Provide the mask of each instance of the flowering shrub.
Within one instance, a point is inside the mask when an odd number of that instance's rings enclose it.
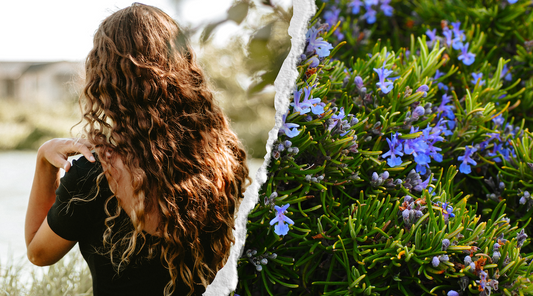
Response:
[[[533,36],[533,15],[529,1],[355,1],[326,2],[309,25],[305,49],[298,67],[300,75],[276,142],[272,148],[267,181],[261,188],[260,201],[250,214],[245,251],[239,262],[239,284],[237,292],[241,295],[503,295],[533,294],[533,249],[530,244],[533,199],[529,192],[533,186],[533,136],[530,132],[533,102]]]

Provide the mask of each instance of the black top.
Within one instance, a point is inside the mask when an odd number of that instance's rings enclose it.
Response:
[[[107,215],[104,208],[106,200],[113,194],[104,176],[99,184],[100,190],[97,196],[92,200],[96,193],[97,178],[102,172],[102,168],[98,160],[94,163],[89,162],[84,156],[74,161],[70,169],[61,180],[60,185],[56,192],[56,200],[49,212],[47,217],[50,228],[58,235],[67,240],[79,242],[79,248],[92,273],[94,296],[132,296],[163,295],[164,287],[170,280],[169,272],[162,264],[158,253],[151,259],[145,258],[148,253],[146,243],[139,255],[133,255],[129,263],[123,271],[115,272],[109,256],[102,255],[103,245],[103,234],[106,229],[105,222]],[[178,281],[174,295],[187,295],[190,290],[181,280],[178,275]],[[115,225],[132,225],[129,217],[122,211],[121,215],[116,219]],[[195,295],[200,295],[205,291],[205,287],[196,285],[195,290]],[[114,211],[116,204],[116,198],[112,198],[108,207],[109,211]],[[148,241],[159,239],[145,233]],[[84,201],[76,201],[68,202],[74,197],[84,199]],[[204,249],[206,253],[210,251],[209,247]],[[188,266],[192,266],[191,262],[186,262]],[[189,259],[192,256],[184,256]]]

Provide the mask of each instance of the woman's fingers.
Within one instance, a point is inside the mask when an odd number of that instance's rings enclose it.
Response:
[[[70,167],[70,163],[67,156],[57,151],[52,150],[53,147],[47,147],[47,148],[44,153],[45,158],[49,163],[55,167],[65,169],[67,172]]]
[[[70,162],[68,161],[69,160],[65,161],[62,167],[65,171],[66,172],[68,172],[71,166]]]
[[[72,150],[77,154],[78,152],[85,156],[87,160],[91,162],[95,162],[95,159],[91,151],[93,147],[91,143],[85,139],[77,139],[72,143],[73,147]]]
[[[91,150],[93,147],[90,142],[85,139],[78,139],[64,138],[62,139],[53,139],[48,141],[41,146],[40,150],[43,150],[45,158],[47,159],[49,163],[56,167],[65,169],[65,172],[69,170],[71,165],[68,160],[68,156],[82,153],[91,163],[95,161],[94,155],[93,157]]]

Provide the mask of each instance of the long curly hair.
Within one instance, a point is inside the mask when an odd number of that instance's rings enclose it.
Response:
[[[233,232],[235,216],[244,191],[249,182],[246,154],[214,99],[185,35],[173,19],[158,8],[136,3],[114,13],[102,22],[94,37],[94,46],[86,60],[86,84],[80,102],[85,122],[84,133],[97,149],[111,154],[109,164],[118,157],[131,175],[135,211],[129,214],[133,226],[131,231],[117,240],[113,225],[121,210],[119,205],[116,209],[106,209],[108,216],[103,241],[110,246],[109,254],[115,267],[120,271],[120,265],[128,262],[131,255],[150,242],[143,231],[147,211],[158,212],[160,240],[149,247],[160,249],[162,264],[168,268],[171,280],[165,287],[165,296],[173,293],[179,276],[194,291],[194,284],[208,285],[228,258],[230,247],[234,240]],[[185,263],[188,255],[192,258],[192,267]],[[206,252],[212,252],[214,256],[206,256]]]

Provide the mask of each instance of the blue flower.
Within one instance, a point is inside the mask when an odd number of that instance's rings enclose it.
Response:
[[[431,179],[431,174],[426,180],[420,183],[412,189],[418,192],[420,192],[424,191],[422,190],[427,188],[432,178]]]
[[[324,18],[326,22],[327,23],[332,27],[336,25],[338,23],[339,19],[339,15],[341,11],[341,9],[333,6],[331,11],[326,11],[324,14]],[[334,35],[340,40],[344,39],[344,35],[340,31],[338,27],[334,32]]]
[[[484,73],[471,73],[473,80],[471,80],[471,83],[475,85],[479,84],[481,86],[485,84],[485,80],[482,80],[483,74]]]
[[[324,41],[322,37],[317,37],[320,30],[315,28],[310,28],[306,34],[306,39],[308,43],[306,50],[306,53],[308,56],[316,52],[320,58],[329,56],[330,50],[334,48],[329,42]]]
[[[387,161],[388,165],[391,167],[395,167],[401,165],[402,163],[400,156],[403,156],[402,148],[402,144],[398,137],[400,135],[397,131],[396,133],[391,135],[391,139],[386,139],[389,145],[389,151],[383,154],[382,157],[385,158],[390,157]]]
[[[338,114],[333,114],[329,120],[328,130],[331,131],[337,124],[341,123],[345,116],[344,109],[345,108],[341,107]],[[336,109],[337,108],[333,109],[336,110]]]
[[[424,154],[429,146],[427,144],[422,137],[416,137],[418,138],[410,139],[406,139],[403,143],[403,151],[407,154],[413,155],[415,158],[418,157],[419,153],[420,153]],[[410,134],[414,134],[414,133],[418,132],[419,127],[411,127]]]
[[[321,98],[313,98],[311,94],[311,89],[313,88],[308,86],[303,89],[305,94],[305,97],[301,104],[306,104],[304,105],[309,106],[313,114],[318,115],[324,113],[324,108],[325,104],[321,102]]]
[[[508,3],[511,4],[515,4],[518,0],[508,0]]]
[[[380,90],[385,94],[389,93],[393,88],[393,82],[387,81],[386,83],[385,79],[394,71],[386,69],[385,68],[385,62],[384,62],[382,67],[380,68],[374,68],[374,71],[378,74],[379,80],[375,85],[382,89]]]
[[[406,50],[405,53],[405,60],[408,61],[410,56],[410,50]]]
[[[446,120],[446,126],[448,127],[443,129],[443,133],[445,136],[449,136],[453,134],[453,130],[455,129],[455,121],[451,120]]]
[[[500,163],[502,160],[498,156],[498,152],[502,153],[503,152],[502,148],[502,144],[494,144],[493,150],[487,152],[487,156],[492,157],[493,157],[492,160],[498,163]]]
[[[511,154],[514,158],[516,156],[513,148],[511,147],[503,147],[503,144],[495,144],[494,147],[493,151],[490,151],[486,154],[491,157],[495,157],[493,160],[498,163],[502,161],[501,160],[498,156],[498,152],[502,155],[505,160],[509,161],[511,156]]]
[[[480,280],[476,280],[477,283],[479,284],[480,288],[479,287],[480,291],[481,291],[485,290],[486,286],[487,273],[485,271],[481,270],[479,274],[480,278]]]
[[[439,125],[430,128],[429,124],[425,130],[424,128],[422,135],[414,140],[417,142],[410,141],[408,148],[405,148],[406,145],[404,144],[404,151],[409,154],[414,154],[414,159],[417,164],[416,171],[422,174],[426,173],[432,158],[439,162],[443,161],[442,160],[442,155],[438,152],[443,150],[433,145],[436,143],[445,139],[440,135],[443,131],[442,127],[439,126],[443,123],[439,122]]]
[[[503,116],[501,114],[499,115],[498,116],[493,118],[492,120],[495,124],[495,127],[502,126],[505,120]]]
[[[438,70],[436,70],[435,77],[434,75],[433,80],[437,80],[438,79],[445,74],[443,73],[442,73]],[[448,91],[448,86],[447,86],[441,82],[438,83],[438,88],[441,89],[445,89],[443,90]]]
[[[468,52],[469,43],[466,43],[465,45],[461,47],[461,53],[458,57],[459,60],[462,60],[463,63],[468,66],[472,64],[475,60],[475,54]]]
[[[442,207],[442,213],[445,220],[447,222],[450,217],[453,218],[455,217],[455,213],[454,215],[453,212],[454,210],[452,206],[447,203],[449,202],[445,202],[444,204],[443,202],[441,209]]]
[[[298,135],[301,132],[296,128],[300,126],[299,125],[294,123],[286,123],[286,118],[288,114],[288,112],[282,116],[282,125],[279,131],[281,133],[286,135],[290,138],[292,138]]]
[[[324,108],[325,104],[321,102],[321,103],[314,105],[311,107],[312,113],[316,115],[320,115],[320,114],[324,113]]]
[[[405,140],[403,145],[405,154],[414,155],[415,157],[420,153],[425,153],[425,152],[427,148],[427,144],[419,137],[418,137],[414,139],[407,139]]]
[[[366,12],[363,16],[362,18],[366,20],[368,24],[372,24],[375,23],[376,19],[376,12],[370,5],[366,5],[365,8],[366,8]]]
[[[459,296],[459,293],[453,290],[450,290],[447,294],[447,296]]]
[[[453,111],[454,108],[456,108],[452,105],[445,105],[452,101],[451,100],[452,96],[448,96],[445,94],[443,94],[442,99],[442,101],[440,105],[437,109],[438,114],[439,113],[441,112],[449,119],[455,119],[455,115]]]
[[[288,234],[289,229],[288,223],[289,224],[294,224],[293,220],[292,220],[284,215],[286,211],[289,206],[289,204],[285,204],[287,205],[281,206],[283,207],[275,206],[276,212],[277,210],[276,217],[270,221],[270,225],[274,225],[276,222],[277,224],[274,229],[274,232],[278,235],[284,235]]]
[[[436,29],[433,29],[431,32],[428,28],[427,31],[425,33],[429,38],[431,40],[427,41],[426,42],[428,47],[433,47],[437,39],[436,33]]]
[[[506,125],[504,129],[504,134],[509,134],[515,137],[520,130],[520,128],[521,127],[517,126],[513,128],[513,125],[506,123]]]
[[[352,13],[354,14],[358,14],[360,11],[360,7],[364,4],[359,0],[352,0],[348,5],[348,7],[352,7]]]
[[[455,34],[460,35],[463,33],[463,30],[460,30],[460,28],[461,22],[459,21],[455,22],[453,22],[451,23],[453,30]]]
[[[464,47],[463,43],[461,42],[459,38],[454,38],[452,41],[452,47],[457,50],[463,49],[461,48]]]
[[[389,4],[391,0],[381,0],[381,7],[380,7],[382,11],[383,11],[386,16],[391,17],[393,14],[394,9],[389,5]]]
[[[308,113],[311,109],[309,105],[305,103],[304,102],[300,103],[300,99],[302,92],[301,90],[297,91],[295,89],[294,94],[294,103],[291,103],[292,106],[294,106],[294,111],[299,113],[301,115]]]
[[[437,69],[435,73],[435,76],[432,78],[435,80],[439,79],[440,77],[444,75],[444,73],[440,72],[441,71]]]
[[[470,157],[478,150],[474,147],[467,147],[469,146],[465,147],[465,155],[461,156],[458,157],[458,160],[462,162],[458,170],[462,173],[467,174],[471,173],[471,168],[469,164],[473,165],[477,165],[477,162],[475,161]]]
[[[330,26],[331,27],[335,26],[338,22],[339,18],[339,15],[341,11],[340,8],[332,7],[332,10],[330,11],[326,11],[324,14],[324,19]]]
[[[430,127],[428,123],[428,125],[423,131],[422,137],[427,144],[428,145],[428,149],[430,149],[430,146],[437,142],[445,141],[443,140],[445,139],[441,136],[442,132],[442,129],[441,124],[442,126],[443,122],[439,121],[437,125],[433,127]]]
[[[448,47],[452,46],[453,42],[452,39],[453,33],[452,31],[446,28],[447,29],[443,30],[443,34],[445,38],[445,42]]]
[[[464,33],[464,30],[460,30],[460,27],[461,23],[459,22],[456,22],[452,23],[453,28],[453,32],[455,36],[455,37],[452,42],[452,47],[456,50],[460,50],[463,46],[462,41],[464,41],[466,37]]]
[[[344,119],[345,116],[344,107],[341,107],[338,114],[332,116],[331,118],[335,119],[340,120]]]
[[[487,138],[479,144],[479,146],[481,150],[485,149],[485,147],[487,147],[490,141],[493,140],[493,139],[499,141],[497,142],[501,142],[500,134],[498,133],[488,133],[485,135],[489,137]]]
[[[435,77],[433,77],[433,80],[437,80],[438,79],[445,74],[443,73],[441,73],[438,69],[436,73],[435,71]],[[438,85],[436,85],[440,88],[438,89],[445,89],[443,90],[448,91],[448,86],[441,82],[440,81]]]
[[[507,64],[505,64],[502,69],[502,71],[500,77],[501,79],[503,76],[506,81],[510,81],[512,80],[512,76],[510,70],[508,68]]]

